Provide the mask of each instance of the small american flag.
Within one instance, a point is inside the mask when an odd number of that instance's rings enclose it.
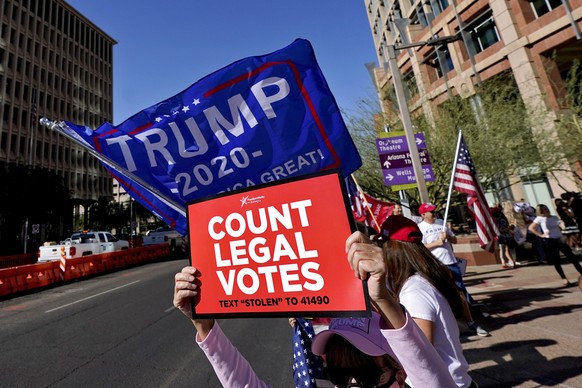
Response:
[[[366,205],[363,199],[360,191],[353,177],[351,175],[345,178],[351,208],[354,218],[355,222],[365,222],[367,215]]]
[[[37,115],[37,90],[33,88],[32,91],[31,113],[31,117],[32,125],[35,123]]]
[[[296,388],[317,388],[316,379],[322,378],[323,374],[323,358],[313,354],[311,350],[311,344],[315,334],[313,326],[309,320],[302,318],[296,318],[292,340],[293,350],[293,374]]]
[[[461,133],[460,136],[458,151],[456,158],[456,166],[453,179],[453,189],[459,192],[466,193],[469,211],[475,219],[477,232],[480,244],[483,249],[493,252],[495,239],[498,234],[497,228],[494,222],[488,205],[477,177],[476,170],[465,141]]]

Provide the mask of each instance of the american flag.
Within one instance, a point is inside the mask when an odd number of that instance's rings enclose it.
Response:
[[[293,348],[293,374],[296,388],[317,388],[316,379],[323,378],[323,359],[313,354],[311,350],[311,344],[315,333],[312,325],[309,320],[302,318],[296,318],[292,340]]]
[[[363,197],[352,175],[345,178],[350,204],[353,215],[356,222],[365,222],[367,215],[366,205],[364,201]]]
[[[37,113],[37,90],[33,88],[32,93],[31,113],[31,120],[33,121],[33,125],[36,119]]]
[[[453,189],[459,192],[466,193],[469,211],[475,219],[477,232],[480,244],[483,249],[493,252],[495,239],[498,234],[497,228],[493,219],[482,189],[477,176],[475,167],[462,134],[459,134],[460,138],[458,152],[456,156],[456,166],[453,179]]]

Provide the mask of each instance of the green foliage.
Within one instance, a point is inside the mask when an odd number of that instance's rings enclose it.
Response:
[[[575,167],[571,177],[579,184],[582,179],[582,175],[576,170],[576,166],[582,162],[581,150],[582,146],[582,70],[579,60],[575,60],[570,68],[564,81],[565,97],[561,104],[566,108],[557,124],[558,137],[560,141],[557,148],[555,142],[549,141],[544,142],[544,153],[559,157],[562,156],[567,160]]]
[[[22,248],[20,238],[23,225],[28,218],[29,224],[37,224],[54,225],[53,230],[57,230],[57,225],[62,221],[62,217],[70,211],[70,200],[71,195],[62,178],[51,171],[40,168],[31,168],[27,165],[17,164],[2,164],[0,166],[0,182],[4,182],[0,188],[0,253],[5,254],[19,252]]]
[[[413,118],[415,132],[424,132],[436,181],[428,185],[428,190],[431,201],[437,205],[444,206],[447,198],[459,130],[462,130],[475,164],[484,189],[499,193],[509,185],[508,175],[517,174],[525,167],[540,172],[539,155],[532,134],[529,115],[519,95],[517,87],[510,73],[506,73],[479,85],[476,96],[465,99],[455,96],[438,107],[434,123],[430,123],[421,115]],[[363,165],[355,175],[363,189],[372,195],[398,201],[398,194],[384,187],[375,141],[379,131],[383,130],[383,122],[392,124],[388,118],[380,113],[375,104],[362,104],[358,113],[348,116],[348,126],[363,159]],[[417,190],[406,190],[413,209],[419,202]],[[452,192],[451,205],[467,203],[462,195]]]

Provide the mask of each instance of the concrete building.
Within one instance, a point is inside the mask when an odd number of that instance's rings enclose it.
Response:
[[[466,98],[474,95],[476,85],[503,72],[511,71],[526,106],[547,109],[549,119],[543,126],[551,126],[560,113],[563,89],[561,85],[574,59],[581,59],[582,47],[580,29],[582,25],[582,1],[576,0],[402,0],[364,0],[380,66],[372,72],[380,96],[394,81],[386,65],[389,46],[396,47],[413,42],[423,42],[437,37],[458,36],[464,38],[438,46],[425,45],[396,51],[398,65],[404,85],[408,87],[408,106],[412,114],[422,114],[430,118],[439,104],[447,100],[451,94]],[[517,177],[518,183],[512,186],[512,194],[515,199],[525,198],[534,203],[548,203],[566,189],[573,191],[580,191],[572,179],[561,179],[559,175],[531,181]]]
[[[76,204],[75,218],[85,211],[86,206],[102,196],[112,197],[112,179],[96,159],[64,137],[38,124],[38,118],[45,116],[53,120],[65,120],[95,128],[104,122],[112,120],[112,73],[113,47],[117,42],[63,0],[2,0],[0,7],[0,163],[9,164],[19,163],[44,168],[59,175],[71,191]]]

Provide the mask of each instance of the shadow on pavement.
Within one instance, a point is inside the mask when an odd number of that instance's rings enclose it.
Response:
[[[498,344],[486,348],[465,350],[464,355],[471,366],[481,363],[491,364],[482,368],[473,369],[469,372],[481,388],[502,388],[517,386],[524,383],[533,381],[542,386],[555,386],[573,377],[579,376],[582,363],[582,357],[563,356],[548,360],[537,350],[542,347],[557,345],[556,341],[547,339],[539,339],[528,341],[515,341]]]
[[[480,310],[489,314],[489,317],[485,319],[476,319],[484,324],[488,330],[493,331],[509,324],[514,324],[531,321],[543,317],[570,313],[574,310],[578,310],[582,308],[582,304],[571,304],[567,305],[561,304],[551,305],[551,303],[546,303],[546,305],[540,305],[539,302],[548,302],[560,298],[561,296],[570,293],[564,288],[559,288],[555,289],[547,288],[537,288],[517,289],[506,289],[488,293],[487,298],[479,299],[483,306]],[[475,318],[479,318],[479,314],[474,314]]]

